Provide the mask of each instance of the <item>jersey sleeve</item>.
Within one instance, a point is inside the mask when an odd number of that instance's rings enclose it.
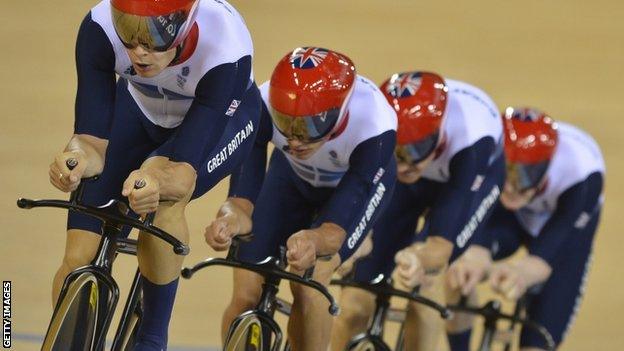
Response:
[[[599,205],[599,199],[602,192],[602,175],[598,172],[592,174],[583,181],[572,186],[558,197],[556,210],[542,229],[537,237],[530,242],[528,249],[530,254],[540,257],[552,266],[558,256],[560,248],[565,241],[570,240],[575,240],[571,235],[584,227],[589,218],[594,215]]]
[[[396,133],[393,129],[368,139],[358,145],[350,156],[348,170],[342,178],[331,198],[321,211],[316,221],[317,224],[328,222],[336,224],[346,230],[354,220],[359,220],[357,214],[363,212],[367,204],[366,200],[375,186],[374,180],[380,169],[385,169],[392,159],[396,141]]]
[[[91,135],[108,140],[113,118],[116,84],[115,71],[115,54],[112,46],[102,27],[92,20],[90,13],[82,21],[77,38],[75,54],[78,84],[75,105],[75,114],[74,133]]]
[[[262,110],[260,118],[260,126],[252,149],[244,162],[243,162],[231,173],[228,197],[238,197],[247,199],[253,203],[255,203],[263,183],[266,171],[268,142],[272,139],[273,128],[270,115],[266,105],[263,101],[262,106]]]
[[[490,137],[484,137],[472,145],[458,152],[451,160],[449,166],[450,177],[448,182],[444,184],[439,195],[430,209],[429,216],[429,236],[440,236],[454,243],[464,224],[468,222],[472,214],[469,210],[477,194],[473,187],[478,176],[485,176],[489,163],[489,159],[495,147],[494,140]]]
[[[197,171],[207,155],[216,147],[224,132],[229,118],[236,118],[225,114],[231,106],[238,106],[251,83],[250,78],[252,66],[252,56],[244,56],[236,62],[222,64],[213,68],[204,75],[197,85],[194,99],[183,121],[176,131],[166,150],[162,153],[173,161],[190,163]]]

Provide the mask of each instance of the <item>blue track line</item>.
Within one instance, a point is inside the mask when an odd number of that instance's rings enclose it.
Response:
[[[40,344],[42,343],[44,338],[43,335],[32,334],[24,333],[13,333],[12,338],[13,340],[31,343]],[[219,349],[214,347],[210,348],[202,347],[184,346],[178,345],[172,345],[167,348],[168,351],[218,351]],[[107,348],[110,348],[111,341],[107,341]]]

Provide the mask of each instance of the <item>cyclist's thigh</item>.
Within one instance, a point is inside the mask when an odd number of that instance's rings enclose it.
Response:
[[[245,305],[254,306],[259,301],[261,293],[261,286],[265,279],[259,274],[243,269],[233,269],[233,287],[232,300],[241,301],[245,301]]]
[[[288,237],[298,231],[309,227],[314,213],[314,208],[303,196],[295,184],[299,180],[281,151],[275,149],[271,158],[266,176],[259,195],[256,201],[252,217],[254,238],[249,242],[241,244],[239,252],[239,259],[250,262],[256,262],[264,259],[269,256],[279,257],[279,245],[285,245]]]
[[[117,85],[114,117],[109,138],[109,143],[106,153],[104,170],[97,181],[84,183],[83,203],[90,205],[97,206],[105,204],[112,199],[127,200],[121,196],[122,184],[131,171],[139,168],[141,164],[146,158],[158,145],[157,139],[171,133],[171,130],[154,125],[145,117],[130,95],[124,80],[120,80]],[[100,220],[73,211],[69,213],[67,227],[69,229],[78,229],[100,234],[102,224]]]
[[[527,312],[528,318],[544,326],[551,334],[556,344],[561,343],[574,320],[575,315],[578,310],[584,292],[589,268],[592,258],[592,242],[599,218],[599,214],[595,214],[592,219],[584,229],[570,233],[569,239],[561,249],[559,256],[553,265],[551,277],[547,280],[539,294],[531,299]],[[542,337],[525,327],[521,336],[521,347],[543,347]]]
[[[65,250],[64,263],[68,265],[72,269],[88,264],[94,257],[99,246],[100,240],[100,235],[89,231],[74,229],[72,230],[68,230],[67,234]]]

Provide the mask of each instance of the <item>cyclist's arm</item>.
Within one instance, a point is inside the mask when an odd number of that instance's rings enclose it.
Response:
[[[266,103],[262,102],[262,109],[260,119],[258,133],[250,153],[247,157],[231,174],[228,195],[229,198],[236,198],[247,201],[253,206],[259,193],[265,177],[267,158],[267,150],[269,141],[272,139],[273,127]]]
[[[317,253],[322,254],[334,254],[339,250],[344,240],[346,229],[350,227],[353,221],[360,220],[359,213],[363,213],[368,205],[367,200],[377,183],[373,182],[380,176],[380,171],[384,171],[392,159],[396,140],[396,132],[392,130],[362,142],[355,148],[350,157],[348,170],[342,178],[330,200],[323,208],[313,227],[318,228],[324,235],[321,247],[317,246]]]
[[[468,222],[473,213],[465,210],[474,200],[478,190],[474,186],[479,177],[484,177],[488,167],[490,155],[492,154],[495,144],[491,137],[484,137],[471,146],[459,151],[451,160],[449,167],[450,179],[444,186],[431,209],[428,217],[429,221],[429,235],[426,241],[425,249],[419,251],[419,255],[426,269],[438,269],[445,265],[450,257],[458,235],[464,224]]]
[[[235,100],[240,104],[250,84],[250,77],[252,66],[252,56],[243,56],[238,61],[219,65],[213,68],[202,77],[196,88],[195,97],[183,121],[172,138],[171,142],[160,147],[166,150],[161,153],[174,162],[187,163],[197,172],[207,154],[212,151],[222,137],[229,119],[237,116],[227,116],[226,113]]]
[[[237,219],[240,230],[240,233],[247,233],[251,231],[252,224],[251,219],[255,202],[262,186],[265,176],[267,160],[267,152],[268,142],[271,140],[273,131],[271,120],[268,110],[263,101],[259,125],[258,133],[251,150],[246,159],[235,168],[230,177],[228,198],[220,208],[217,217],[222,217],[230,215]]]
[[[113,116],[116,83],[115,76],[115,57],[112,45],[101,26],[92,20],[89,13],[83,20],[77,37],[75,55],[78,84],[75,105],[74,135],[64,151],[82,152],[88,159],[97,158],[103,160],[111,127]]]

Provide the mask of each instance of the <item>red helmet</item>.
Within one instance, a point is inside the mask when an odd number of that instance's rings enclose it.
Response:
[[[507,162],[507,175],[508,181],[514,182],[516,189],[522,191],[537,186],[545,175],[549,164],[555,152],[558,142],[558,136],[557,125],[552,118],[543,112],[533,108],[520,108],[508,107],[503,114],[503,122],[505,137],[505,154]]]
[[[149,50],[158,51],[166,51],[180,45],[189,33],[195,20],[195,13],[200,0],[111,0],[112,17],[114,27],[121,41],[126,47],[133,48],[140,45]]]
[[[356,71],[354,64],[347,56],[331,50],[315,47],[302,47],[294,50],[282,58],[274,70],[270,81],[269,96],[269,106],[274,124],[279,131],[288,138],[295,138],[308,142],[319,140],[330,134],[344,117],[346,113],[346,106],[354,86]]]
[[[416,163],[428,157],[435,149],[439,141],[441,128],[447,104],[447,97],[448,89],[443,78],[435,73],[415,71],[394,74],[379,87],[388,101],[397,113],[398,119],[397,142],[397,156],[404,161]]]

